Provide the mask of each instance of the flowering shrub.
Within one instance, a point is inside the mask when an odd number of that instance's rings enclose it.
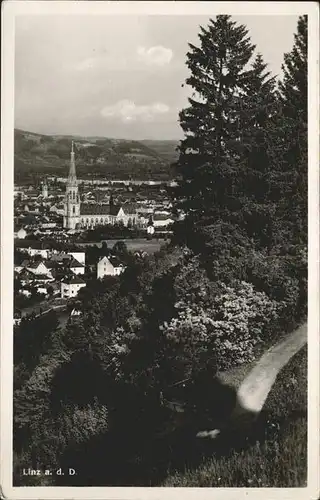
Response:
[[[63,439],[65,446],[75,443],[79,443],[87,441],[93,437],[108,431],[108,408],[104,405],[100,405],[96,399],[94,403],[83,408],[78,406],[70,405],[65,407],[63,413],[58,417],[60,435]]]
[[[178,360],[188,366],[185,375],[190,376],[192,371],[199,369],[199,363],[206,358],[215,358],[219,369],[225,369],[231,366],[251,361],[254,357],[254,347],[261,338],[265,327],[270,321],[277,318],[278,310],[278,304],[262,292],[257,292],[251,284],[244,282],[238,282],[233,287],[218,283],[219,292],[213,292],[208,282],[198,289],[198,302],[187,300],[182,300],[176,303],[177,316],[168,323],[165,322],[159,327],[168,343],[168,350],[172,349]]]

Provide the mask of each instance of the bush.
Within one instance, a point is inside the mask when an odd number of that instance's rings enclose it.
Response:
[[[104,405],[99,405],[97,398],[93,403],[82,407],[75,405],[66,405],[63,409],[61,415],[59,415],[58,420],[59,430],[64,439],[65,446],[70,446],[79,444],[88,441],[93,437],[95,437],[108,431],[108,408]]]
[[[167,348],[171,359],[177,359],[180,363],[185,364],[184,377],[192,377],[194,373],[202,369],[205,363],[205,358],[210,359],[214,353],[217,369],[224,370],[232,366],[249,362],[254,358],[254,347],[263,338],[265,326],[276,318],[278,309],[277,303],[269,298],[265,293],[256,291],[250,283],[240,282],[231,287],[221,283],[215,285],[214,290],[210,290],[210,284],[199,290],[197,302],[187,299],[176,302],[177,316],[168,323],[161,324],[161,329],[168,344]]]

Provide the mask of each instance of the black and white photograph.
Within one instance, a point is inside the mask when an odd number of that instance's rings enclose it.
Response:
[[[265,492],[266,498],[316,498],[319,493],[319,338],[318,253],[319,153],[318,8],[314,2],[21,2],[6,2],[2,14],[4,50],[1,206],[1,301],[2,415],[1,486],[4,498],[155,498],[225,493],[226,498],[256,497]]]

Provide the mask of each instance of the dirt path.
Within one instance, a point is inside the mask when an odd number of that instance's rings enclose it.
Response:
[[[245,378],[239,388],[237,394],[237,404],[229,420],[233,423],[246,415],[258,415],[262,409],[269,393],[280,371],[289,361],[307,342],[307,324],[305,323],[300,327],[289,335],[286,339],[280,342],[266,351],[250,372]],[[211,431],[204,431],[197,434],[198,437],[208,437],[215,438],[220,432],[219,428]]]

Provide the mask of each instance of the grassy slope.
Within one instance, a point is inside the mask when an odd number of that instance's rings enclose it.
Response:
[[[269,395],[260,418],[251,443],[239,449],[232,449],[222,457],[208,460],[195,470],[187,470],[183,473],[175,473],[168,477],[163,485],[178,487],[297,487],[306,486],[307,468],[307,347],[295,355],[286,367],[279,374],[275,384]],[[234,383],[237,385],[238,376],[233,376]]]

